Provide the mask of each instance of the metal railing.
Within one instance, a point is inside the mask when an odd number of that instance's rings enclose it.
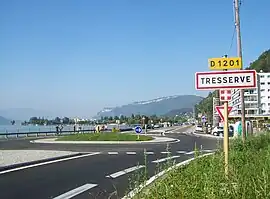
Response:
[[[85,130],[78,130],[74,131],[70,130],[62,131],[46,131],[28,132],[16,132],[4,133],[0,133],[0,139],[3,138],[3,137],[7,139],[10,138],[31,137],[48,136],[58,136],[69,135],[81,133],[92,133],[96,132],[96,131],[92,129],[89,129]],[[130,131],[133,129],[131,128],[128,128],[124,129],[120,129],[120,132]],[[110,129],[106,129],[108,130],[104,130],[101,132],[109,132],[113,131]]]

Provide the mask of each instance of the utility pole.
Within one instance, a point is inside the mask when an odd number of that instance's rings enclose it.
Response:
[[[242,69],[243,71],[242,51],[241,35],[240,26],[240,16],[239,9],[240,1],[242,0],[234,0],[234,4],[235,18],[235,25],[237,36],[237,52],[238,56],[241,60]],[[242,140],[245,141],[246,139],[246,132],[245,115],[245,110],[244,93],[244,89],[240,89],[241,105],[241,114],[242,132]]]

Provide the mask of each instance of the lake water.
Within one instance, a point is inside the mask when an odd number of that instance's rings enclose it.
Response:
[[[0,125],[0,133],[6,133],[25,132],[39,132],[52,131],[56,131],[56,126],[41,126],[29,125],[25,126],[21,125]],[[73,131],[74,127],[73,125],[66,125],[63,127],[63,131]],[[93,130],[94,128],[94,126],[88,125],[81,125],[83,131],[84,130]],[[118,127],[118,125],[109,124],[107,127],[109,128],[107,129],[111,129],[114,127]],[[125,129],[130,127],[127,125],[119,125],[120,129]]]

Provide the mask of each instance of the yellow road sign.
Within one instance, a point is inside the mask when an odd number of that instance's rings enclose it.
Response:
[[[237,57],[232,57],[234,58],[212,58],[208,60],[209,64],[209,69],[212,70],[222,70],[229,69],[227,70],[236,69],[241,69],[242,67],[242,65],[241,58]]]

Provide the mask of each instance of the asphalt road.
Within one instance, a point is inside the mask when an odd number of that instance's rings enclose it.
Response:
[[[137,178],[147,171],[148,177],[152,176],[156,173],[158,165],[166,164],[166,157],[176,162],[181,162],[194,156],[193,152],[195,144],[198,148],[207,149],[215,149],[217,145],[216,140],[180,134],[187,129],[182,129],[177,132],[165,135],[180,139],[180,142],[174,143],[169,145],[165,144],[145,144],[123,145],[93,145],[47,144],[30,144],[28,140],[15,140],[4,142],[0,142],[0,149],[32,149],[65,150],[83,152],[99,152],[99,154],[61,162],[25,169],[0,175],[0,198],[3,199],[67,199],[71,198],[78,199],[101,199],[111,197],[111,199],[123,197],[129,188],[132,187],[131,179]],[[166,154],[169,146],[170,155]]]

